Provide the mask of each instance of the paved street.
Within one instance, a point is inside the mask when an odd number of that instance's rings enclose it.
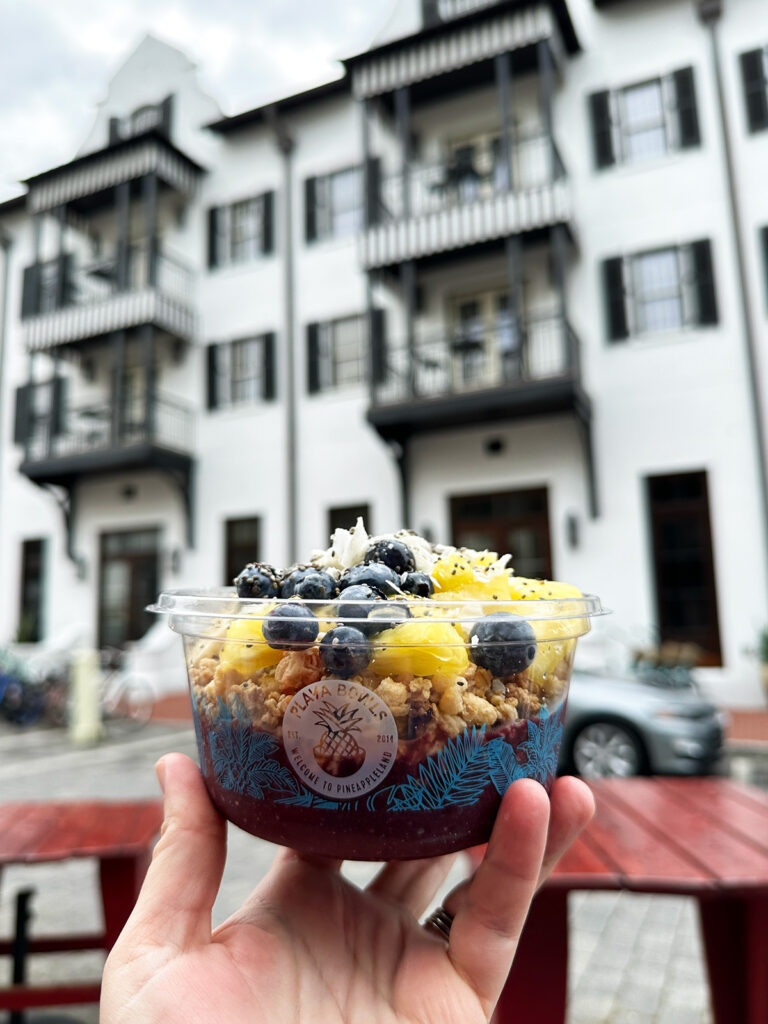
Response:
[[[571,897],[572,932],[570,1024],[704,1024],[711,1020],[694,905],[688,899],[608,893],[577,893]],[[190,727],[152,726],[132,738],[113,738],[93,749],[73,750],[59,731],[19,732],[0,725],[0,799],[71,798],[138,798],[158,795],[153,766],[160,753],[174,749],[193,754],[194,742]],[[72,928],[73,920],[85,931],[100,927],[94,863],[88,862],[7,869],[0,890],[0,936],[11,932],[13,894],[27,885],[36,888],[33,929],[38,934]],[[237,906],[270,863],[274,847],[231,828],[226,872],[214,915],[217,924]],[[30,964],[31,979],[94,977],[103,961],[99,954],[35,957]],[[78,1024],[97,1024],[95,1007],[68,1008],[66,1018]],[[376,870],[374,865],[351,864],[345,868],[354,881],[362,883]],[[62,1014],[29,1014],[30,1022],[62,1020]],[[0,965],[0,984],[6,984],[10,974],[7,963]],[[455,884],[463,869],[457,869],[449,884]]]

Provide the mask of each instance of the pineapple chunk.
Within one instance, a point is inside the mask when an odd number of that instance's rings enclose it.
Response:
[[[235,670],[244,678],[250,677],[259,670],[277,664],[283,657],[286,652],[270,648],[264,639],[262,628],[264,620],[255,618],[245,618],[232,621],[227,631],[220,658],[221,665]]]
[[[470,584],[474,581],[474,573],[471,561],[459,552],[454,552],[440,558],[432,570],[431,574],[437,585],[438,591],[455,591],[465,585]]]
[[[560,600],[570,598],[579,598],[583,596],[581,591],[573,585],[555,581],[543,580],[512,576],[510,581],[511,585],[511,600]]]
[[[378,675],[383,677],[404,674],[411,674],[419,676],[446,675],[459,675],[467,668],[469,661],[463,636],[449,623],[431,622],[427,619],[411,619],[381,633],[376,639],[370,667]]]

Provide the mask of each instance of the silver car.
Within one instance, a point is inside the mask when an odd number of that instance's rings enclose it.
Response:
[[[612,776],[623,777],[646,773],[688,775],[707,774],[712,770],[721,753],[725,718],[716,707],[702,698],[688,672],[642,671],[624,676],[591,674],[576,670],[573,675],[568,699],[559,768],[589,778]]]

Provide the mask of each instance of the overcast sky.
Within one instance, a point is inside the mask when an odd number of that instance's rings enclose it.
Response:
[[[396,0],[221,0],[38,0],[0,0],[0,201],[20,192],[19,180],[69,160],[90,130],[97,102],[105,95],[107,81],[148,31],[183,50],[197,64],[201,84],[219,102],[225,114],[236,113],[266,100],[335,77],[335,60],[365,48],[387,20]]]

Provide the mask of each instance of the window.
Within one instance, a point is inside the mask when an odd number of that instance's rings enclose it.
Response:
[[[679,249],[668,249],[639,255],[633,258],[630,263],[633,280],[634,306],[636,322],[636,333],[648,333],[656,330],[673,329],[683,326],[683,291]]]
[[[740,61],[745,101],[748,129],[752,133],[768,128],[768,46],[740,54]]]
[[[130,115],[130,135],[137,135],[151,130],[160,126],[162,119],[162,113],[161,108],[157,105],[147,105],[137,109]]]
[[[363,383],[367,378],[367,345],[366,316],[356,315],[341,319],[308,325],[308,381],[310,393]]]
[[[497,551],[500,555],[509,551],[513,555],[511,564],[518,577],[553,579],[551,552],[547,488],[533,489],[455,497],[450,500],[453,545]]]
[[[323,176],[308,178],[305,182],[305,233],[307,241],[350,236],[363,227],[363,190],[362,171],[360,167],[352,167]]]
[[[620,88],[593,93],[589,99],[595,164],[599,169],[618,163],[633,163],[661,156],[670,151],[700,146],[700,141],[693,68],[688,66],[671,74]]]
[[[619,94],[621,109],[620,119],[623,157],[628,162],[663,155],[667,152],[668,146],[664,99],[661,79],[623,89]]]
[[[267,334],[208,346],[208,408],[213,409],[252,404],[275,398],[275,333]]]
[[[17,643],[31,643],[41,641],[43,634],[43,597],[45,577],[45,563],[46,541],[42,539],[30,539],[22,541],[21,560],[21,574],[19,616],[17,635]]]
[[[226,266],[251,261],[274,251],[274,192],[266,193],[230,204],[212,208],[208,212],[208,263],[210,267]]]
[[[602,265],[608,339],[612,341],[622,340],[630,336],[645,335],[659,331],[679,329],[688,326],[717,324],[718,320],[710,241],[702,240],[683,246],[666,248],[605,260]]]
[[[721,653],[706,471],[648,477],[645,481],[652,541],[658,630],[662,642],[693,643],[702,649],[704,662],[713,666],[721,663]]]
[[[225,523],[225,547],[224,586],[231,586],[235,578],[246,564],[260,559],[260,519],[256,517],[229,519]]]
[[[331,538],[336,529],[349,529],[355,525],[359,516],[363,519],[367,532],[373,534],[370,509],[369,503],[349,506],[329,508],[328,513],[328,534]]]

